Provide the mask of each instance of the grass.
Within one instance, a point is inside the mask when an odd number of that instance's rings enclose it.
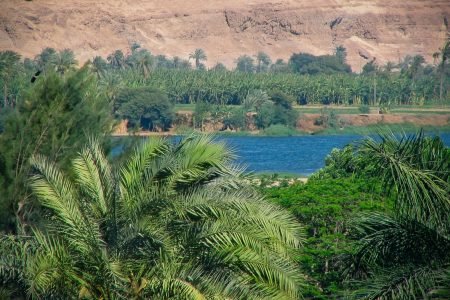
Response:
[[[195,109],[195,104],[193,103],[191,104],[175,104],[174,107],[175,112],[184,111],[192,111],[192,113]]]
[[[375,124],[364,126],[349,126],[342,129],[336,128],[328,128],[315,134],[324,135],[340,135],[344,134],[355,135],[367,135],[376,133],[382,131],[402,132],[409,133],[415,132],[421,128],[425,130],[426,132],[439,134],[440,133],[446,133],[450,132],[450,125],[440,127],[432,126],[419,126],[415,124],[409,123],[405,123],[401,124],[386,124],[378,125],[380,124]]]

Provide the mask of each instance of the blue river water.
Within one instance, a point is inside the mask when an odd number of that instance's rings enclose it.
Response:
[[[216,139],[225,141],[230,147],[234,149],[238,157],[237,161],[246,166],[248,171],[274,173],[285,173],[303,175],[309,175],[324,166],[324,160],[333,148],[341,148],[348,144],[357,142],[362,140],[365,136],[353,135],[325,135],[321,136],[297,136],[289,137],[235,136],[218,136]],[[446,145],[450,147],[450,133],[444,133],[440,135]]]

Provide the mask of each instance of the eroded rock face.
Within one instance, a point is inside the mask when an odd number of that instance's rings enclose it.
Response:
[[[208,0],[200,1],[178,0],[58,0],[21,1],[17,0],[0,0],[0,50],[11,49],[31,58],[47,46],[59,49],[72,48],[82,62],[98,54],[105,56],[117,48],[128,52],[131,42],[137,42],[157,54],[175,55],[186,58],[196,48],[203,48],[208,56],[207,64],[211,66],[220,61],[231,67],[237,57],[243,54],[253,55],[260,50],[268,53],[274,60],[278,58],[287,59],[294,52],[305,52],[317,55],[332,53],[335,46],[342,45],[348,49],[348,60],[354,70],[358,70],[367,62],[375,57],[380,64],[390,61],[396,62],[407,54],[421,54],[431,63],[433,55],[449,36],[450,1],[446,0],[321,0],[307,1],[281,0],[277,1],[257,0],[248,1],[236,0]]]

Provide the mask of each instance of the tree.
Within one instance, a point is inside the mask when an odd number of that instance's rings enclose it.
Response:
[[[292,71],[296,73],[313,75],[322,73],[326,74],[343,73],[351,73],[351,69],[349,65],[342,61],[338,56],[332,55],[315,56],[310,54],[304,53],[295,53],[290,57],[289,62]]]
[[[19,296],[26,292],[31,298],[75,298],[114,299],[123,297],[137,299],[299,299],[301,278],[293,259],[301,241],[301,229],[291,215],[278,207],[259,200],[258,195],[240,180],[242,170],[232,164],[233,154],[223,143],[213,142],[210,136],[189,136],[175,145],[166,140],[154,138],[144,141],[123,164],[116,168],[109,163],[97,142],[93,141],[72,160],[70,172],[64,173],[51,161],[41,156],[34,156],[31,162],[35,171],[30,181],[34,197],[46,208],[49,222],[33,229],[29,236],[7,236],[0,239],[1,259],[4,264],[0,264],[0,279]]]
[[[113,121],[109,104],[105,96],[98,92],[95,79],[86,66],[77,71],[63,76],[57,75],[54,71],[50,71],[40,77],[26,94],[15,110],[4,124],[4,130],[0,137],[0,189],[0,193],[2,198],[0,212],[0,230],[9,231],[16,231],[16,225],[26,227],[29,218],[34,217],[27,215],[23,207],[29,200],[29,192],[25,187],[26,176],[30,171],[29,159],[31,155],[38,154],[46,155],[63,163],[67,163],[66,159],[80,148],[90,135],[104,136],[105,141],[112,129]]]
[[[174,116],[173,106],[168,99],[167,95],[156,89],[143,87],[144,88],[125,88],[121,90],[117,96],[116,106],[115,111],[118,116],[123,119],[127,119],[130,127],[140,127],[146,130],[156,131],[161,130],[165,131],[169,129],[172,123]]]
[[[442,102],[443,97],[444,85],[444,80],[449,70],[448,71],[448,66],[447,61],[450,57],[450,41],[447,41],[444,46],[441,50],[440,55],[440,61],[438,67],[438,71],[440,78],[440,87],[439,98]]]
[[[236,70],[240,72],[251,73],[253,73],[255,69],[254,62],[254,61],[251,57],[247,55],[242,55],[244,56],[240,56],[237,60],[237,65]]]
[[[199,127],[200,127],[200,131],[204,131],[204,122],[210,115],[211,109],[211,105],[208,103],[204,101],[197,101],[195,104],[194,112],[193,117],[194,128]]]
[[[346,48],[341,45],[335,48],[335,55],[340,63],[345,65],[347,56],[347,52]]]
[[[214,67],[211,68],[211,71],[219,72],[223,72],[227,71],[227,69],[225,65],[221,63],[217,63]]]
[[[145,49],[140,49],[142,50],[134,50],[134,52],[129,56],[128,56],[126,60],[127,64],[134,68],[145,78],[147,78],[149,74],[152,67],[154,61],[153,57],[149,51]]]
[[[105,75],[104,74],[106,71],[108,67],[107,61],[101,57],[100,56],[96,56],[92,61],[92,72],[97,75],[98,78],[100,78]]]
[[[258,53],[256,56],[256,60],[257,64],[256,68],[256,72],[260,73],[261,72],[265,72],[268,70],[270,63],[271,65],[271,60],[269,56],[266,53],[262,52],[258,52]]]
[[[450,231],[450,223],[448,218],[450,211],[449,193],[450,165],[450,153],[441,140],[437,137],[425,137],[422,131],[414,135],[406,135],[399,137],[393,134],[382,135],[378,141],[371,139],[366,140],[358,151],[356,159],[363,158],[368,165],[363,171],[368,175],[382,181],[383,190],[394,198],[394,210],[392,214],[375,213],[365,214],[355,221],[353,236],[356,240],[356,251],[347,262],[346,276],[362,279],[360,288],[355,295],[359,298],[364,297],[368,299],[397,299],[428,298],[440,286],[448,287],[446,276],[450,260],[449,252],[450,244],[448,238]]]
[[[107,60],[113,69],[123,69],[125,66],[125,60],[123,52],[121,50],[117,50],[112,53],[113,54],[108,55]]]
[[[65,49],[61,51],[60,51],[58,55],[57,54],[55,64],[56,70],[57,72],[63,75],[65,73],[70,70],[74,70],[78,63],[76,59],[73,51],[69,49]]]
[[[283,61],[283,59],[277,59],[275,63],[270,66],[270,71],[276,73],[287,73],[290,71],[289,66],[286,62]]]
[[[249,91],[246,98],[244,100],[242,104],[245,110],[249,112],[253,111],[255,112],[259,111],[262,105],[270,101],[270,99],[266,92],[265,92],[261,90],[256,90],[252,91]]]
[[[15,52],[11,51],[2,51],[0,54],[0,78],[3,83],[3,107],[7,108],[8,104],[8,85],[12,77],[14,72],[16,72],[19,67],[19,64],[21,56]]]
[[[279,124],[284,125],[290,127],[295,127],[298,116],[298,113],[293,109],[292,104],[292,100],[286,95],[281,92],[275,91],[270,96],[270,101],[265,101],[260,107],[255,118],[255,122],[258,127],[263,129],[268,127],[271,125]]]
[[[203,49],[197,48],[193,53],[189,54],[189,59],[194,59],[195,61],[195,65],[196,69],[199,69],[202,61],[206,61],[207,59],[207,57]]]
[[[37,65],[40,70],[44,71],[50,69],[54,69],[56,62],[58,59],[58,54],[54,48],[46,47],[48,48],[43,49],[43,50],[40,54],[36,56],[35,60]]]

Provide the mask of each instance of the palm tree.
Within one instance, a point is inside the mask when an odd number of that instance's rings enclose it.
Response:
[[[8,106],[8,84],[14,71],[16,71],[21,57],[19,54],[13,51],[2,51],[0,54],[0,76],[3,82],[3,89],[4,107]]]
[[[350,261],[347,275],[353,274],[360,278],[369,277],[363,284],[363,288],[356,293],[359,298],[376,299],[400,299],[427,298],[441,285],[448,287],[448,280],[446,276],[450,270],[450,223],[448,217],[450,213],[450,201],[449,197],[450,185],[450,153],[443,143],[438,137],[428,138],[421,131],[417,134],[399,138],[393,134],[381,136],[381,143],[371,139],[364,142],[359,151],[364,161],[369,162],[368,169],[383,181],[384,189],[394,197],[394,212],[390,215],[375,213],[364,215],[355,224],[357,244],[357,251]]]
[[[125,63],[124,56],[123,52],[121,50],[117,50],[112,53],[113,54],[108,55],[107,60],[110,64],[112,68],[119,69],[121,69],[125,67]]]
[[[54,68],[55,64],[58,58],[58,54],[54,48],[46,47],[48,48],[43,49],[43,50],[40,54],[36,56],[35,60],[37,65],[40,70],[45,70],[49,68],[55,69]]]
[[[246,55],[242,55],[244,56],[240,56],[237,60],[237,64],[236,69],[241,72],[249,73],[253,73],[253,72],[255,68],[254,63],[254,61],[250,56]]]
[[[196,69],[200,69],[202,60],[203,61],[207,61],[207,57],[203,49],[197,48],[194,52],[189,55],[189,59],[194,59],[195,61],[195,65]]]
[[[232,164],[233,154],[223,143],[212,143],[211,136],[191,136],[174,145],[163,139],[151,139],[143,142],[117,170],[110,165],[97,142],[93,141],[72,161],[71,176],[66,175],[44,157],[36,156],[31,160],[36,172],[30,183],[34,196],[45,209],[50,219],[40,228],[34,228],[29,236],[6,236],[1,239],[0,279],[8,285],[18,287],[34,298],[70,298],[76,297],[102,299],[128,298],[139,299],[298,299],[301,279],[293,259],[301,240],[301,229],[292,216],[279,208],[264,202],[256,192],[241,181],[242,170]]]
[[[270,102],[270,98],[267,93],[261,90],[256,90],[249,92],[247,96],[244,100],[242,104],[245,110],[250,112],[251,111],[258,112],[263,104]]]
[[[96,74],[97,76],[97,78],[101,78],[104,74],[108,66],[107,67],[107,62],[101,57],[100,56],[96,56],[92,61],[92,72]]]
[[[134,67],[145,77],[143,78],[147,78],[149,74],[153,64],[153,58],[150,52],[144,49],[137,52],[134,52],[135,59],[134,60]]]
[[[272,62],[270,58],[266,53],[262,52],[258,52],[257,56],[256,54],[257,67],[256,71],[259,72],[267,71],[268,68],[271,63]]]
[[[60,51],[55,62],[56,70],[58,72],[63,75],[65,73],[70,70],[74,69],[78,63],[76,59],[73,51],[69,49],[65,49],[61,51]]]

